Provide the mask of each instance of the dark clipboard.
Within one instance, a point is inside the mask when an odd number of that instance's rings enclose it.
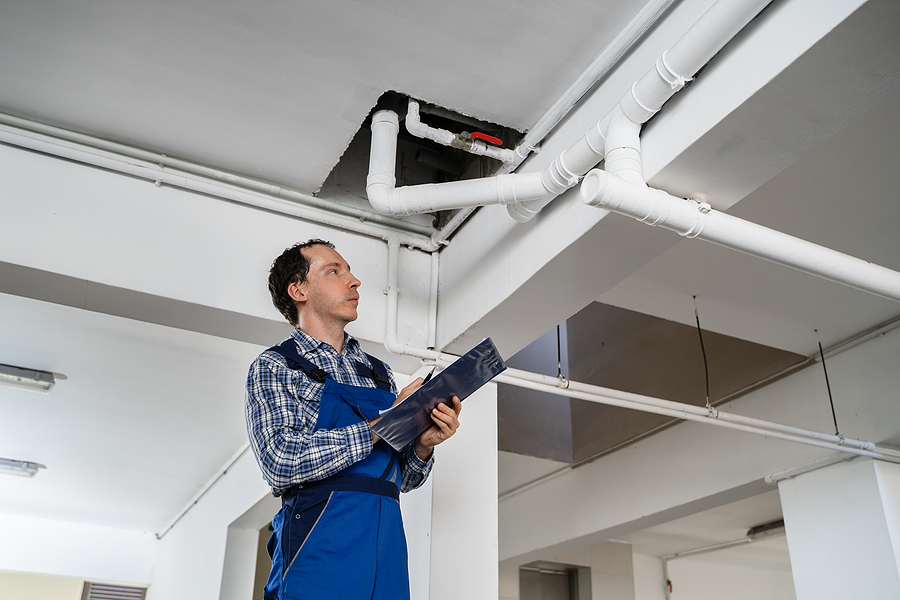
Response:
[[[442,401],[449,404],[451,395],[456,395],[462,401],[506,369],[504,362],[491,339],[487,338],[430,380],[403,401],[384,414],[381,419],[372,426],[372,430],[398,452],[404,448],[432,424],[431,411]]]

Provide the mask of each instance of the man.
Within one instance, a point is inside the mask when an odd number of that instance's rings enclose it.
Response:
[[[406,544],[399,509],[399,492],[415,489],[425,481],[433,466],[433,448],[453,435],[459,426],[460,400],[454,396],[452,408],[442,403],[432,412],[433,425],[399,454],[371,431],[380,411],[405,398],[424,383],[420,377],[398,394],[389,366],[363,352],[358,341],[344,332],[345,326],[357,318],[360,281],[353,276],[348,265],[330,242],[314,239],[288,249],[272,263],[268,286],[274,304],[295,328],[291,338],[261,354],[251,366],[247,382],[246,416],[252,449],[274,496],[282,496],[282,508],[273,520],[274,532],[267,546],[274,563],[265,590],[265,600],[324,599],[409,599]]]

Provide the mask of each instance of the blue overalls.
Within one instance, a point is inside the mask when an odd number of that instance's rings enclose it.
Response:
[[[399,506],[400,471],[398,453],[380,439],[366,458],[323,480],[296,485],[283,495],[281,508],[272,521],[274,532],[267,545],[273,569],[265,588],[264,600],[334,599],[349,600],[403,600],[409,598],[407,550]],[[315,430],[340,428],[377,417],[380,410],[390,407],[395,402],[385,364],[369,355],[372,369],[361,363],[357,372],[376,381],[377,389],[337,383],[327,373],[299,355],[292,338],[270,349],[284,356],[291,368],[302,370],[313,379],[324,384]]]

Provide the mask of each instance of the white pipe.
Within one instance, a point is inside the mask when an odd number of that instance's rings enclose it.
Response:
[[[624,95],[620,102],[579,140],[538,173],[504,174],[489,178],[395,188],[394,168],[399,120],[393,111],[379,110],[372,119],[372,144],[367,190],[369,201],[378,212],[398,216],[493,204],[506,204],[510,215],[519,222],[526,222],[557,196],[576,185],[580,177],[602,160],[607,152],[612,154],[613,169],[632,181],[642,181],[640,158],[640,124],[646,121],[706,62],[770,0],[720,0],[669,50],[658,59],[656,65]],[[424,136],[431,136],[442,143],[452,143],[451,133],[423,126],[417,117],[418,105],[412,100],[409,105],[411,129]],[[608,130],[613,134],[613,142],[606,139]],[[678,71],[674,65],[691,71]]]
[[[478,207],[469,207],[458,210],[450,220],[435,234],[431,238],[432,244],[437,247],[449,244],[448,237],[459,228],[462,224]]]
[[[668,50],[658,58],[655,65],[623,95],[619,102],[580,139],[556,159],[544,171],[559,170],[555,163],[565,155],[567,170],[572,176],[572,188],[580,177],[607,156],[607,170],[634,182],[643,181],[640,164],[640,125],[646,122],[673,95],[736,34],[772,0],[719,0]],[[527,222],[556,197],[552,196],[507,206],[508,213],[518,222]],[[613,126],[614,140],[608,139]]]
[[[404,231],[398,231],[373,223],[367,223],[360,220],[291,201],[248,190],[218,181],[162,167],[156,164],[128,157],[123,157],[107,151],[85,147],[76,143],[52,138],[42,134],[0,125],[0,141],[21,147],[95,166],[151,181],[160,186],[164,184],[217,197],[280,214],[319,223],[343,230],[385,240],[392,236],[397,237],[402,244],[429,252],[439,249],[428,237]]]
[[[542,197],[548,193],[542,182],[541,173],[532,173],[525,175],[509,175],[436,184],[428,184],[396,188],[396,179],[394,173],[399,119],[394,111],[382,110],[375,113],[371,123],[372,137],[367,188],[368,200],[378,212],[397,216],[498,203],[504,204]]]
[[[408,111],[405,121],[407,131],[414,136],[434,141],[442,145],[455,148],[476,155],[485,156],[506,163],[512,163],[516,160],[513,150],[493,147],[480,140],[465,139],[461,135],[445,130],[428,126],[421,121],[418,101],[409,98]]]
[[[515,163],[503,166],[502,173],[511,172],[529,155],[544,138],[571,110],[575,105],[621,58],[673,3],[675,0],[653,0],[644,6],[641,10],[601,53],[547,112],[528,132],[523,140],[515,150]]]
[[[426,340],[426,347],[433,350],[436,346],[436,330],[438,303],[439,285],[439,276],[440,252],[432,252],[431,257],[429,308],[429,315],[428,328]]]
[[[94,137],[5,114],[0,113],[0,122],[15,128],[37,133],[61,140],[65,140],[88,148],[108,151],[117,155],[135,158],[160,167],[160,169],[173,168],[179,171],[258,192],[263,194],[296,202],[332,213],[341,214],[352,217],[358,220],[376,223],[398,230],[430,236],[440,233],[431,227],[385,216],[377,213],[330,201],[297,191],[284,188],[197,164]]]
[[[872,443],[738,415],[701,407],[619,391],[515,369],[507,368],[495,381],[553,394],[560,395],[687,420],[714,424],[718,426],[794,442],[900,463],[900,452],[878,447]],[[384,343],[386,349],[393,354],[412,356],[439,364],[448,365],[459,357],[431,350],[416,348],[399,342],[397,338],[399,283],[399,243],[389,242],[387,322]]]
[[[626,215],[648,224],[672,230],[686,237],[694,237],[892,300],[900,302],[900,273],[741,219],[712,209],[708,204],[677,198],[660,190],[636,186],[596,168],[585,177],[581,187],[581,198],[586,204]]]
[[[697,422],[713,424],[722,427],[803,444],[900,463],[900,452],[878,446],[871,442],[856,440],[781,424],[686,404],[643,396],[519,370],[509,368],[496,377],[495,381],[538,391],[682,419]],[[409,355],[447,366],[459,357],[416,348],[396,342],[395,334],[386,336],[386,348],[392,353]]]
[[[831,456],[804,465],[793,467],[767,475],[763,480],[770,485],[776,485],[779,481],[792,478],[805,473],[813,471],[842,462],[848,462],[857,457]]]
[[[249,441],[244,443],[241,447],[219,470],[188,502],[170,522],[165,526],[161,532],[155,535],[158,540],[162,539],[202,498],[228,471],[247,451],[250,447]]]

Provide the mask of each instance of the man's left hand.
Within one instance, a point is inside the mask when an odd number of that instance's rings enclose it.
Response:
[[[455,395],[451,397],[452,407],[442,402],[433,409],[431,416],[434,424],[426,430],[417,438],[415,448],[416,453],[420,459],[427,460],[431,455],[435,446],[445,441],[455,434],[459,426],[458,418],[462,408],[460,399]]]

